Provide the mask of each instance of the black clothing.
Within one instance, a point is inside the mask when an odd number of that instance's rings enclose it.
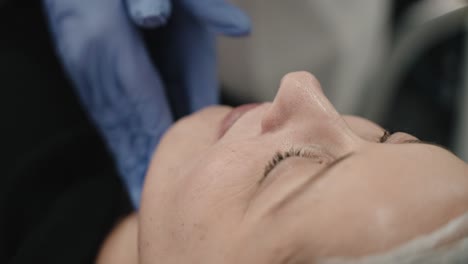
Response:
[[[41,1],[1,1],[0,7],[0,147],[1,170],[0,175],[0,263],[92,263],[104,238],[117,220],[131,211],[131,205],[117,174],[112,160],[101,139],[81,108],[71,86],[64,73],[54,52],[41,7]]]

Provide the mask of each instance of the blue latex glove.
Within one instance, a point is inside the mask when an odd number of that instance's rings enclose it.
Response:
[[[138,207],[144,178],[150,158],[162,135],[174,120],[170,110],[183,108],[190,112],[218,102],[218,92],[215,66],[214,28],[217,32],[233,35],[248,33],[250,26],[249,20],[242,12],[221,0],[177,0],[173,5],[173,14],[164,31],[164,37],[159,39],[156,49],[161,58],[157,66],[152,64],[140,34],[127,15],[127,5],[121,0],[43,0],[45,9],[59,56],[75,86],[77,93],[90,116],[97,126],[114,156],[117,166],[135,207]],[[134,5],[145,3],[166,3],[169,8],[167,0],[157,0],[147,1],[141,0]],[[171,106],[168,102],[168,98],[173,98]],[[163,86],[162,77],[165,81],[167,87]],[[133,17],[138,17],[134,10]],[[129,7],[133,6],[129,0]]]
[[[189,11],[193,16],[198,18],[209,27],[215,30],[214,31],[233,36],[246,34],[250,28],[250,21],[239,9],[223,0],[173,0],[175,4],[179,4]],[[171,12],[172,3],[171,0],[125,0],[127,4],[131,18],[136,24],[145,27],[153,27],[165,24]]]

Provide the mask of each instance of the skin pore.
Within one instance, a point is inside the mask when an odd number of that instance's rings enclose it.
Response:
[[[210,107],[183,119],[174,125],[166,134],[154,155],[147,176],[139,215],[132,226],[134,231],[138,227],[138,238],[132,231],[133,240],[138,239],[138,259],[133,263],[313,263],[316,258],[339,256],[359,256],[386,251],[419,236],[432,232],[468,211],[468,165],[443,148],[423,143],[415,143],[416,138],[403,132],[387,136],[382,128],[367,120],[357,117],[340,115],[323,94],[318,81],[306,72],[286,74],[274,102],[261,104],[239,114],[234,122],[229,123],[228,129],[223,129],[223,119],[233,110],[228,107]]]

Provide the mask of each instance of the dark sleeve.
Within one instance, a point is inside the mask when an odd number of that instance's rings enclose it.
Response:
[[[3,181],[1,192],[0,211],[2,216],[0,220],[0,246],[1,252],[0,263],[92,263],[102,242],[117,220],[130,212],[130,204],[109,160],[105,160],[106,153],[96,147],[102,145],[92,138],[92,134],[74,132],[60,136],[29,153],[18,162],[19,166],[9,173],[7,179]]]
[[[114,164],[101,139],[81,108],[71,86],[54,54],[44,19],[41,13],[40,1],[0,1],[0,188],[0,263],[93,263],[101,243],[116,222],[131,211],[129,200],[115,171]]]

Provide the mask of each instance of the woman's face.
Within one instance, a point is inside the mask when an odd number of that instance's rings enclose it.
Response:
[[[286,75],[273,103],[245,106],[233,111],[228,107],[214,107],[203,110],[176,123],[165,136],[153,157],[145,185],[139,220],[139,250],[141,263],[300,263],[327,256],[357,256],[384,251],[418,236],[435,230],[468,210],[468,172],[466,164],[448,151],[436,146],[415,142],[416,138],[405,133],[397,133],[387,137],[380,126],[358,117],[340,116],[324,95],[317,80],[308,73],[300,72]]]

